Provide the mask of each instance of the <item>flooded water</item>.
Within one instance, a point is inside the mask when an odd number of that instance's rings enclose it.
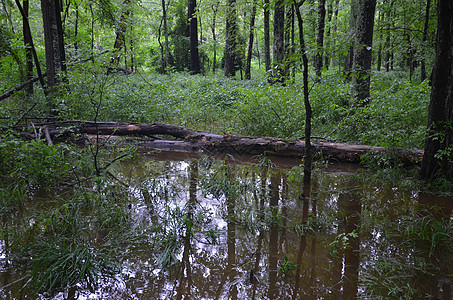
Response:
[[[92,232],[96,226],[84,229],[91,240],[92,250],[100,249],[110,251],[118,266],[114,275],[98,277],[96,288],[89,288],[85,283],[78,283],[68,291],[58,291],[49,298],[56,299],[345,299],[451,299],[452,271],[451,248],[434,248],[413,224],[432,215],[431,223],[437,220],[448,229],[450,222],[453,199],[444,199],[363,179],[362,169],[354,165],[325,164],[316,168],[312,185],[303,185],[299,160],[225,157],[219,159],[148,154],[142,154],[134,159],[118,163],[111,168],[112,181],[107,200],[111,205],[110,210],[120,209],[130,222],[124,222],[129,229],[111,238],[110,232]],[[3,287],[0,294],[5,299],[31,299],[36,297],[25,287],[28,279],[26,271],[17,270],[7,257],[9,242],[4,240],[2,244],[0,283]],[[39,198],[30,198],[21,211],[2,223],[4,228],[20,223],[31,222],[37,211],[53,209],[68,201],[61,197]],[[452,239],[453,231],[442,232],[439,241]],[[85,218],[91,218],[96,209],[90,208],[84,211]],[[435,233],[429,236],[432,242],[436,237]]]

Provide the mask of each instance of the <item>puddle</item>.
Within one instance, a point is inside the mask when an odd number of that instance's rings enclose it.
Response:
[[[176,157],[168,153],[156,154],[142,154],[136,158],[113,165],[110,172],[116,177],[109,193],[110,210],[120,209],[133,224],[132,229],[112,239],[103,232],[91,232],[89,227],[84,229],[97,247],[104,250],[114,249],[113,255],[119,266],[114,276],[97,278],[99,287],[93,291],[79,283],[70,294],[58,291],[51,299],[370,299],[379,296],[394,298],[433,296],[449,300],[451,296],[451,259],[440,254],[435,256],[419,250],[426,246],[417,244],[411,245],[400,235],[407,229],[408,219],[423,209],[436,206],[436,215],[449,223],[453,201],[389,186],[385,187],[359,179],[360,168],[354,165],[326,165],[314,171],[314,180],[310,186],[303,186],[299,172],[291,168],[299,164],[298,160],[280,159],[260,162],[254,157],[219,157],[215,160],[193,156]],[[5,299],[30,299],[34,297],[24,286],[27,281],[27,274],[13,268],[7,256],[8,240],[1,243],[0,270],[1,297]],[[3,228],[33,221],[33,216],[43,210],[54,209],[66,201],[59,197],[47,199],[30,199],[19,213],[3,221]],[[83,211],[85,218],[89,218],[96,211],[92,208]]]

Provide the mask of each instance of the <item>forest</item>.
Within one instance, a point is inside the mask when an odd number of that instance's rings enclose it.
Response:
[[[0,299],[448,299],[452,298],[453,219],[453,5],[451,0],[99,0],[44,0],[38,1],[0,0]]]

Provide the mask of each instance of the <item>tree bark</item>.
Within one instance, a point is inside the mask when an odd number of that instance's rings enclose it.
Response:
[[[225,76],[230,77],[234,76],[237,69],[237,64],[236,66],[237,58],[237,23],[236,0],[228,0],[227,10],[226,15],[226,34],[225,57],[225,63],[224,72]]]
[[[274,11],[274,24],[273,47],[273,66],[274,70],[272,74],[273,78],[270,82],[277,82],[284,83],[286,75],[285,72],[285,57],[284,44],[285,12],[285,4],[283,0],[277,0],[275,4]]]
[[[359,0],[355,33],[353,68],[353,88],[352,86],[353,95],[359,105],[365,105],[369,102],[370,92],[370,83],[372,55],[373,27],[374,29],[374,17],[376,4],[376,0]]]
[[[271,59],[270,52],[270,19],[269,15],[270,5],[269,0],[264,0],[264,21],[263,19],[264,25],[264,42],[265,66],[266,72],[270,70]]]
[[[348,53],[346,57],[345,68],[345,73],[349,79],[349,77],[352,71],[353,66],[353,62],[355,51],[356,50],[354,47],[356,24],[358,8],[358,1],[360,0],[351,0],[351,12],[349,22],[349,30],[348,37],[350,45],[349,48]]]
[[[126,40],[127,25],[129,21],[130,10],[128,6],[130,2],[130,0],[124,0],[123,3],[123,7],[124,7],[118,24],[117,24],[115,41],[114,44],[114,50],[113,57],[111,61],[112,64],[118,65],[118,64],[120,60],[120,51],[124,48],[125,48],[126,43],[125,38]]]
[[[315,61],[315,70],[317,79],[318,79],[322,76],[321,72],[323,64],[323,45],[324,41],[325,23],[326,10],[325,7],[325,0],[319,0],[318,15],[318,33],[316,42],[317,46]]]
[[[165,0],[162,0],[162,14],[163,26],[164,34],[165,48],[165,52],[163,68],[163,73],[165,74],[167,73],[167,69],[170,64],[169,57],[170,52],[169,47],[168,29],[167,22],[167,11],[166,4]]]
[[[304,2],[305,0],[298,3],[295,3],[296,9],[295,8],[298,21],[299,29],[300,50],[302,54],[304,68],[303,75],[303,79],[304,85],[303,89],[305,110],[306,116],[306,122],[304,131],[305,135],[304,166],[304,177],[303,181],[308,184],[311,180],[312,158],[311,128],[312,109],[309,100],[308,73],[308,59],[306,53],[306,47],[304,38],[303,27],[303,20],[300,11],[300,7]]]
[[[439,0],[437,5],[438,23],[436,54],[435,62],[433,71],[432,88],[429,107],[428,126],[428,135],[425,144],[425,153],[422,164],[421,177],[428,180],[432,180],[443,175],[449,180],[453,179],[453,29],[453,3],[449,0]]]
[[[73,133],[86,134],[96,136],[104,136],[105,140],[111,139],[115,136],[146,136],[147,140],[140,139],[130,140],[130,142],[136,142],[141,150],[146,151],[158,150],[171,151],[194,152],[204,151],[208,153],[223,152],[238,154],[266,154],[288,157],[303,157],[308,153],[307,146],[307,141],[292,141],[288,142],[280,139],[257,137],[244,137],[228,135],[221,135],[196,131],[170,124],[158,123],[151,124],[108,122],[108,123],[89,121],[66,120],[53,123],[34,124],[38,126],[48,126],[50,137],[55,141],[62,141],[73,136]],[[409,162],[420,161],[423,151],[415,149],[390,149],[383,147],[374,147],[366,145],[360,145],[316,141],[310,143],[311,148],[310,152],[316,152],[326,158],[341,162],[359,163],[362,155],[375,152],[390,152],[398,154],[402,161]],[[166,140],[155,137],[158,135],[169,135],[181,140]],[[27,134],[32,138],[45,137],[32,134]],[[71,129],[64,129],[64,125],[71,126]]]
[[[41,0],[41,6],[43,19],[44,35],[45,42],[46,64],[47,82],[48,88],[52,88],[59,83],[58,73],[65,70],[65,57],[63,36],[59,3],[59,0]]]
[[[198,51],[198,27],[196,11],[197,9],[196,0],[188,0],[188,5],[189,27],[190,49],[190,74],[196,74],[200,73],[200,67]]]
[[[15,0],[16,4],[18,7],[20,12],[23,19],[24,25],[29,29],[27,29],[30,34],[30,38],[29,43],[30,41],[30,47],[33,57],[38,76],[38,80],[40,81],[41,86],[44,91],[44,92],[47,96],[47,86],[45,80],[44,82],[44,77],[42,73],[39,61],[33,41],[31,34],[30,26],[29,23],[27,15],[24,10],[19,1],[20,0]],[[9,94],[6,98],[10,96],[13,93]]]
[[[23,3],[23,8],[25,16],[24,18],[23,16],[23,33],[24,43],[26,50],[26,80],[28,81],[33,78],[33,61],[32,38],[30,30],[31,29],[27,26],[27,22],[29,14],[29,2],[28,0],[24,0]],[[33,83],[31,82],[27,87],[27,94],[29,95],[33,94]]]
[[[213,60],[212,71],[214,75],[216,73],[217,55],[217,46],[216,27],[216,20],[218,9],[220,3],[218,0],[216,3],[211,6],[213,13],[212,25],[211,26],[212,35],[214,43],[213,48],[214,46],[213,53]]]
[[[430,12],[431,0],[427,0],[426,5],[425,14],[425,18],[423,34],[422,41],[422,52],[421,57],[422,55],[421,64],[421,81],[424,81],[426,78],[426,62],[425,53],[426,43],[428,35],[429,22]]]
[[[245,75],[245,79],[251,80],[251,65],[253,49],[254,35],[255,20],[256,12],[256,0],[254,0],[252,6],[252,10],[250,22],[249,42],[247,55],[246,64]]]

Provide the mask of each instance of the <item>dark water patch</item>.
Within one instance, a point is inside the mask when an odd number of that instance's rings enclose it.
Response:
[[[361,179],[361,169],[353,165],[325,164],[315,171],[312,185],[302,184],[302,168],[296,168],[301,161],[295,160],[224,156],[216,159],[196,156],[175,157],[167,153],[148,153],[112,166],[111,172],[118,181],[108,178],[76,191],[70,197],[44,197],[25,203],[22,212],[3,222],[3,233],[20,232],[20,228],[27,228],[25,233],[31,236],[30,226],[20,226],[35,221],[41,228],[34,233],[59,242],[50,233],[72,238],[72,245],[84,245],[97,257],[104,255],[114,262],[115,267],[103,269],[110,274],[98,274],[96,285],[84,279],[56,289],[46,296],[42,292],[38,298],[67,299],[328,299],[424,298],[437,297],[451,298],[450,259],[453,252],[453,232],[451,224],[452,199],[437,197]],[[5,299],[32,299],[33,295],[32,283],[25,284],[33,277],[27,266],[11,258],[13,251],[8,235],[2,234],[0,280],[3,287],[0,294]],[[78,228],[74,235],[67,235],[66,228]],[[61,226],[70,220],[78,223],[70,227]],[[55,220],[54,227],[49,226],[50,220]]]

